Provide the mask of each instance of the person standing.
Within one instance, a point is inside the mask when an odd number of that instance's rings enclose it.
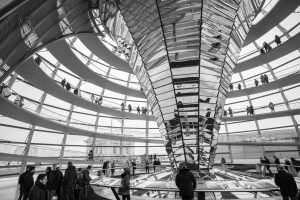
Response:
[[[229,86],[230,90],[231,91],[232,91],[234,86],[233,85],[231,82]]]
[[[273,102],[270,102],[269,105],[270,110],[271,108],[271,112],[275,112],[275,106]]]
[[[231,107],[229,107],[228,110],[230,117],[233,117],[233,113]]]
[[[277,35],[275,35],[275,42],[277,46],[281,44],[281,38]]]
[[[154,158],[153,165],[154,172],[156,172],[157,160],[155,159]]]
[[[135,176],[136,164],[135,160],[133,158],[132,164],[131,162],[132,170],[132,175]]]
[[[111,176],[114,176],[115,170],[115,161],[112,161],[111,168]]]
[[[29,173],[29,171],[31,167],[31,165],[27,165],[26,167],[26,171],[19,176],[18,183],[20,186],[20,194],[18,200],[22,200],[22,198],[24,195],[24,179],[27,173]]]
[[[145,165],[146,173],[149,174],[149,162],[150,161],[146,160]]]
[[[254,80],[255,86],[258,86],[259,85],[259,81],[256,79]]]
[[[34,185],[30,191],[29,196],[29,200],[46,200],[47,198],[46,184],[47,182],[47,175],[45,174],[39,174]]]
[[[283,166],[278,166],[278,172],[275,176],[274,181],[275,183],[280,189],[281,194],[283,198],[283,200],[288,200],[289,198],[292,200],[296,200],[296,196],[298,191],[296,183],[294,177],[290,174],[285,171]]]
[[[53,164],[52,167],[52,169],[49,176],[49,179],[47,175],[47,180],[48,180],[46,185],[47,191],[48,200],[50,200],[54,197],[52,196],[58,196],[57,192],[56,192],[60,181],[61,181],[62,178],[60,172],[57,168],[57,164]]]
[[[110,166],[111,168],[109,161],[107,161],[106,175],[104,176],[109,177],[110,177]]]
[[[87,200],[88,196],[88,194],[90,186],[90,182],[92,179],[89,175],[92,168],[90,164],[83,172],[82,182],[84,197],[84,198],[82,199]]]
[[[33,175],[35,172],[35,166],[30,166],[29,171],[24,177],[23,184],[23,188],[22,188],[24,193],[23,198],[23,200],[27,200],[28,196],[29,198],[29,193],[31,189],[34,184],[34,180]]]
[[[238,90],[241,90],[241,84],[239,82],[238,86]]]
[[[90,161],[94,161],[94,155],[93,150],[90,150],[88,154],[88,159],[86,160]]]
[[[103,163],[102,170],[104,177],[106,173],[106,169],[109,167],[107,167],[108,163],[107,162],[109,161],[106,161]]]
[[[130,168],[125,166],[124,171],[121,175],[121,186],[119,187],[118,194],[121,195],[122,195],[122,200],[130,200]]]
[[[280,165],[280,161],[278,157],[274,156],[274,163],[278,165]]]
[[[187,167],[186,163],[184,162],[185,163],[180,163],[179,168],[180,169],[176,176],[175,181],[176,184],[179,189],[180,196],[182,197],[182,200],[192,200],[194,197],[194,191],[196,187],[196,180],[193,174]]]
[[[264,76],[265,75],[261,74],[260,79],[262,84],[265,84],[265,81]]]
[[[226,161],[224,157],[223,156],[221,159],[221,170],[227,170],[225,169]]]
[[[271,176],[273,175],[272,171],[270,169],[270,161],[265,155],[264,159],[266,166],[266,168],[269,172]]]
[[[77,171],[77,178],[78,176],[77,183],[75,185],[74,194],[75,200],[81,200],[82,198],[83,182],[83,177],[82,168],[78,168]]]
[[[140,107],[138,105],[137,110],[137,114],[140,114]]]
[[[71,161],[69,161],[67,165],[68,166],[65,172],[65,176],[64,176],[62,181],[63,197],[64,200],[73,200],[75,199],[74,194],[74,187],[76,183],[78,178],[77,176],[77,172],[75,166],[74,167]]]
[[[65,87],[66,81],[65,77],[61,82],[61,86],[64,87]]]

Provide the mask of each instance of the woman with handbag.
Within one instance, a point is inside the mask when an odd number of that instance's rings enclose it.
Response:
[[[118,189],[118,194],[121,195],[122,195],[122,200],[130,200],[130,168],[125,166],[124,171],[121,175],[122,179],[121,180],[121,185]]]

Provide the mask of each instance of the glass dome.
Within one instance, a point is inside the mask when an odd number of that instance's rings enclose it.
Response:
[[[299,158],[300,86],[299,82],[300,58],[299,46],[300,34],[300,9],[297,1],[282,6],[282,1],[229,1],[180,1],[167,6],[167,1],[149,2],[146,6],[133,4],[129,6],[123,2],[65,1],[52,1],[30,1],[19,4],[15,0],[3,6],[1,20],[0,51],[0,81],[2,85],[2,95],[0,99],[0,143],[1,165],[16,165],[18,171],[28,163],[44,162],[49,163],[56,161],[63,164],[68,160],[86,161],[88,152],[93,149],[95,160],[124,160],[134,158],[142,162],[155,156],[175,169],[180,162],[196,163],[197,168],[211,168],[215,162],[219,163],[222,157],[233,163],[256,163],[261,156],[286,158],[293,157]],[[254,19],[255,25],[250,25]]]

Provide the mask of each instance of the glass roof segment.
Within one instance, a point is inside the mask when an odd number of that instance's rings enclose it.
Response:
[[[210,168],[213,164],[216,149],[217,137],[226,96],[233,69],[237,60],[240,49],[251,24],[252,19],[244,16],[252,16],[262,1],[256,1],[252,3],[245,1],[238,2],[233,1],[119,1],[117,5],[112,2],[104,2],[99,6],[102,11],[100,18],[116,40],[120,40],[131,47],[129,55],[129,62],[141,83],[153,110],[172,165],[175,168],[179,162],[186,161],[200,168]]]

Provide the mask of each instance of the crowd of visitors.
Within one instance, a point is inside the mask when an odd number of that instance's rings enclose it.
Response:
[[[254,115],[254,109],[252,105],[248,106],[247,105],[246,112],[248,116],[250,113],[250,115]]]
[[[270,82],[269,81],[267,74],[266,76],[266,74],[262,74],[260,77],[260,78],[262,85]],[[234,87],[233,83],[230,83],[229,86],[230,91],[233,91]],[[259,85],[259,81],[256,79],[254,79],[254,83],[256,87],[257,86]],[[237,89],[240,90],[242,89],[242,87],[240,83],[238,83]]]
[[[263,46],[260,50],[260,53],[263,54],[268,51],[272,50],[272,48],[270,44],[266,42],[265,43],[264,41]],[[277,35],[275,35],[275,40],[274,40],[277,46],[281,44],[281,38]]]
[[[246,110],[246,114],[249,115],[254,115],[255,113],[254,114],[254,109],[253,105],[249,105],[251,106],[247,106]],[[227,113],[229,113],[229,116],[232,117],[233,117],[233,112],[231,108],[231,107],[228,108],[228,112],[225,108],[223,112],[223,117],[227,117],[228,116]],[[275,112],[275,104],[273,102],[269,102],[268,107],[270,108],[271,112]]]
[[[90,165],[85,169],[80,168],[76,169],[72,162],[68,162],[67,167],[64,174],[62,172],[57,165],[58,164],[53,164],[52,167],[46,167],[46,172],[38,175],[36,180],[34,183],[34,178],[33,176],[35,172],[35,166],[28,165],[25,172],[20,175],[18,182],[20,186],[20,191],[19,200],[52,200],[54,196],[58,200],[60,199],[65,200],[70,199],[77,200],[81,199],[83,200],[87,200],[90,187],[90,181],[92,180],[90,176],[90,172],[92,168]]]
[[[67,82],[65,78],[63,79],[62,79],[61,83],[60,83],[62,87],[66,89],[66,90],[71,92],[72,87],[71,86],[69,82]],[[80,94],[79,88],[78,90],[77,86],[75,89],[74,87],[73,93],[76,95],[82,96]]]
[[[143,107],[137,106],[137,109],[136,107],[137,114],[142,114],[147,115],[147,111],[148,111],[146,107]],[[124,113],[125,109],[125,104],[123,101],[120,106],[122,112],[123,111]],[[132,105],[130,104],[128,104],[127,109],[128,107],[128,112],[131,113],[132,109]],[[151,115],[153,115],[153,111],[151,109]]]

